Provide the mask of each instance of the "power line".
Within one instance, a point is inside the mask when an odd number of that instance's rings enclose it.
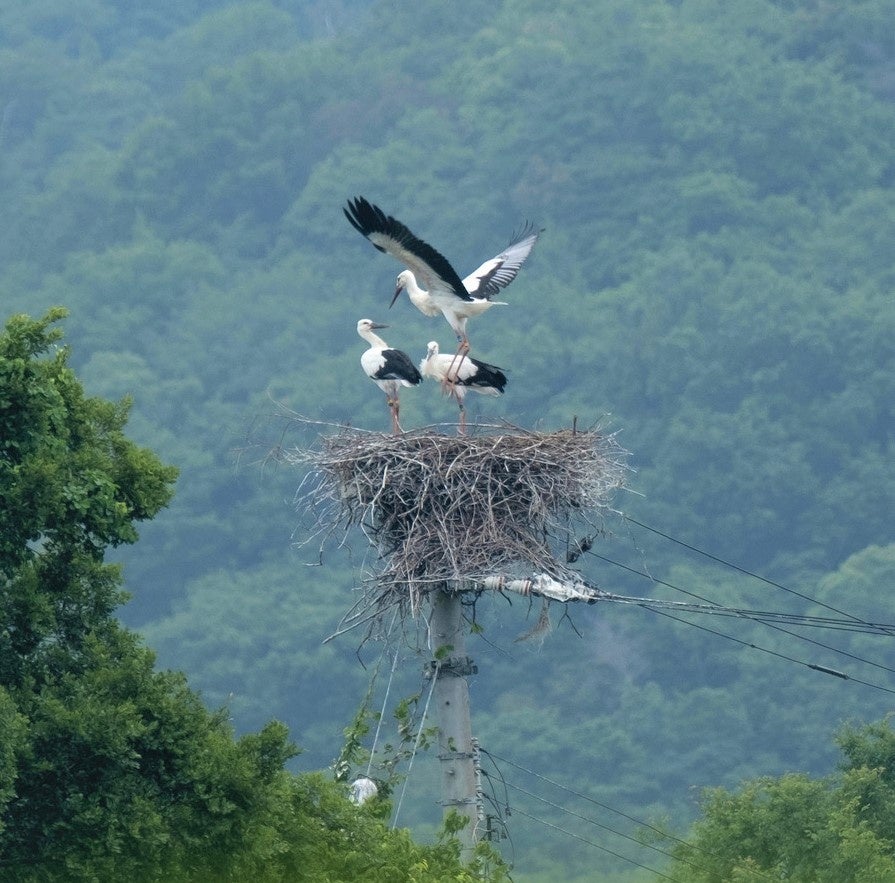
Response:
[[[632,836],[547,799],[510,782],[506,782],[508,787],[527,796],[535,799],[554,809],[558,810],[603,830],[630,841],[641,847],[650,849],[659,853],[668,858],[674,858],[673,854],[655,845],[643,842]],[[684,863],[700,871],[708,870],[686,859],[679,859]]]
[[[585,801],[635,824],[641,828],[649,830],[666,840],[673,841],[686,849],[692,854],[699,854],[709,859],[718,859],[715,854],[652,824],[611,806],[575,789],[561,783],[507,758],[501,756],[492,751],[485,751],[483,748],[482,753],[486,754],[492,762],[499,761],[575,797]],[[700,870],[707,870],[695,863],[666,852],[666,854]],[[594,824],[605,827],[563,807],[557,807],[564,812],[568,812]],[[756,868],[755,873],[770,880],[775,878]],[[536,795],[531,795],[552,806],[557,806]],[[607,827],[607,829],[624,837],[628,836]],[[495,768],[503,781],[502,773],[495,763]],[[505,783],[512,788],[520,789],[511,783]],[[640,845],[649,846],[637,840]]]
[[[522,765],[492,752],[484,752],[494,761],[499,761],[571,795],[621,817],[635,824],[644,829],[648,829],[666,840],[671,840],[693,852],[702,854],[709,858],[716,858],[711,852],[695,845],[667,831],[609,805]],[[689,862],[694,868],[699,866]]]
[[[515,862],[515,844],[512,838],[507,820],[509,813],[509,796],[507,788],[507,783],[502,771],[497,765],[488,751],[479,747],[479,754],[486,756],[490,760],[503,787],[503,802],[501,803],[494,792],[494,780],[488,771],[481,770],[482,774],[486,777],[491,794],[486,793],[482,788],[482,793],[494,808],[497,820],[503,829],[504,835],[509,842],[513,857],[513,861],[509,862],[511,867]]]
[[[643,523],[628,515],[624,515],[625,520],[706,558],[766,584],[846,617],[854,621],[867,625],[873,625],[862,619],[816,599],[806,594],[790,588],[784,585],[699,548],[658,529]],[[889,626],[889,634],[895,636],[895,627]]]
[[[639,868],[650,872],[661,878],[677,883],[683,882],[660,871],[621,854],[611,849],[553,823],[537,817],[517,807],[513,811],[539,824],[565,834]]]
[[[366,773],[366,777],[370,776],[373,762],[381,730],[382,723],[384,719],[389,695],[392,685],[398,660],[398,653],[395,651],[387,685],[372,744]],[[391,622],[385,637],[385,646],[378,660],[371,683],[371,689],[378,676],[382,661],[385,655],[389,637],[396,621],[398,613],[398,608],[396,608]]]
[[[383,722],[390,692],[394,678],[399,654],[395,651],[382,705],[382,709],[379,714],[372,744],[366,772],[366,776],[370,777],[373,762]]]
[[[753,620],[790,636],[857,661],[895,674],[895,669],[784,628],[776,623],[781,622],[804,627],[823,628],[869,634],[890,636],[892,626],[885,624],[862,623],[851,619],[846,620],[781,613],[769,611],[755,611],[718,605],[710,599],[594,552],[588,552],[591,556],[655,583],[708,603],[709,607],[652,599],[641,599],[609,595],[606,599],[655,609],[672,606],[681,612],[704,613]]]
[[[534,578],[507,580],[503,575],[489,576],[481,582],[488,588],[493,587],[502,591],[511,590],[525,596],[535,594],[565,602],[572,601],[583,601],[591,604],[601,602],[615,602],[633,604],[661,613],[663,608],[674,607],[685,612],[721,614],[758,622],[790,636],[847,656],[865,664],[873,665],[894,673],[895,670],[807,637],[776,625],[752,611],[745,611],[714,604],[709,602],[707,606],[682,605],[675,602],[646,598],[633,598],[612,594],[590,584],[578,575],[571,581],[557,580],[545,574],[537,574]],[[811,669],[895,694],[895,690],[849,676],[844,673],[820,664],[806,662],[705,627],[700,627],[704,630],[789,661],[796,662]],[[687,591],[599,555],[589,552],[593,556],[676,590],[708,602],[706,598]],[[696,625],[690,621],[664,614],[688,625]]]
[[[706,602],[705,605],[693,604],[650,598],[634,598],[601,591],[600,596],[594,600],[607,600],[616,602],[645,603],[660,605],[673,605],[679,608],[688,608],[690,612],[707,613],[750,618],[758,621],[785,622],[797,626],[884,636],[890,636],[890,630],[895,629],[894,625],[883,623],[864,623],[855,620],[784,612],[738,608],[718,604],[705,596],[692,592],[623,563],[589,550],[589,555],[656,584],[661,585],[693,598]]]
[[[601,802],[590,796],[575,790],[558,782],[497,754],[491,751],[483,751],[492,759],[504,763],[570,794],[582,799],[600,808],[610,812],[664,837],[674,840],[688,846],[687,842],[651,824]]]
[[[440,662],[438,662],[432,674],[431,683],[429,691],[420,721],[401,792],[397,805],[395,809],[391,825],[392,829],[396,828],[399,815],[407,788],[414,759],[417,753],[421,739],[432,696],[440,670]]]
[[[677,617],[660,609],[646,607],[652,612],[693,627],[732,641],[746,647],[764,652],[779,658],[805,667],[818,672],[823,673],[891,694],[895,694],[895,690],[857,678],[840,671],[813,663],[806,662],[787,655],[735,637],[708,627]]]

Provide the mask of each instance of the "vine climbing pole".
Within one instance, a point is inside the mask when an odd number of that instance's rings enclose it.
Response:
[[[574,423],[572,428],[543,434],[506,426],[480,427],[475,435],[450,436],[428,428],[395,436],[343,428],[336,435],[324,437],[321,451],[292,451],[286,457],[293,464],[314,467],[303,482],[306,511],[317,513],[316,530],[361,525],[383,564],[377,575],[366,583],[364,597],[342,621],[338,634],[367,622],[372,634],[381,624],[382,613],[395,609],[415,619],[425,608],[432,659],[426,665],[430,681],[426,709],[435,701],[441,774],[441,802],[446,819],[457,813],[466,824],[452,830],[460,841],[464,861],[471,861],[477,840],[489,834],[483,805],[478,748],[471,736],[468,678],[477,672],[466,652],[462,591],[513,593],[558,601],[595,602],[604,596],[584,583],[581,574],[569,567],[603,529],[593,517],[608,509],[610,496],[623,485],[625,455],[612,438],[595,430],[579,431]]]
[[[430,593],[431,600],[430,637],[434,657],[428,665],[428,675],[435,678],[433,697],[436,706],[438,729],[438,758],[441,768],[441,800],[445,819],[454,811],[469,820],[457,834],[461,847],[463,860],[468,863],[481,832],[480,818],[481,810],[476,778],[475,752],[471,730],[468,677],[476,673],[476,667],[466,654],[461,601],[459,595],[442,586]]]

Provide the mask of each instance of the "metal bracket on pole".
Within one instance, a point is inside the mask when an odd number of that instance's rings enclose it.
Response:
[[[468,656],[449,657],[443,660],[431,660],[425,664],[423,673],[426,678],[431,678],[437,670],[439,677],[447,676],[466,677],[477,674],[478,669],[472,658]]]
[[[448,760],[457,759],[468,760],[474,758],[475,754],[471,752],[446,752],[437,754],[438,760]]]

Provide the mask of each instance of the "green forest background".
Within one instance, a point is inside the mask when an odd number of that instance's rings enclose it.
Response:
[[[91,395],[135,400],[127,434],[181,469],[175,500],[121,557],[131,598],[121,617],[144,634],[162,666],[183,669],[211,708],[226,705],[239,733],[282,719],[303,750],[295,769],[322,769],[335,759],[384,648],[356,631],[326,644],[374,562],[358,536],[341,548],[297,547],[311,527],[295,498],[302,474],[264,456],[275,445],[313,445],[316,434],[281,418],[283,408],[328,423],[388,430],[384,397],[360,373],[357,318],[391,322],[387,340],[419,359],[433,336],[449,347],[451,330],[401,302],[387,309],[399,265],[365,244],[341,214],[346,198],[363,193],[440,249],[463,275],[501,249],[526,219],[547,229],[502,307],[475,321],[474,354],[510,369],[506,396],[469,402],[472,417],[541,429],[600,423],[630,452],[628,484],[592,553],[579,562],[586,577],[610,592],[895,624],[893,401],[895,397],[895,10],[883,0],[837,4],[811,0],[542,2],[212,2],[159,0],[146,8],[109,0],[36,1],[0,7],[0,305],[5,316],[65,305],[71,361]],[[773,629],[737,618],[658,616],[645,608],[607,605],[551,613],[555,629],[542,643],[514,641],[538,616],[526,603],[484,598],[475,612],[483,633],[469,639],[480,673],[471,683],[475,732],[509,783],[511,841],[502,845],[519,881],[589,878],[595,865],[628,880],[642,874],[598,847],[656,866],[661,860],[566,810],[632,833],[636,828],[523,771],[529,770],[620,811],[682,832],[696,813],[699,788],[790,771],[827,774],[837,760],[831,736],[843,721],[877,720],[893,708],[895,660],[891,638],[838,629]],[[424,756],[413,768],[401,819],[426,837],[440,817],[433,759]],[[408,428],[456,418],[434,387],[405,392],[401,418]],[[413,634],[401,642],[393,702],[421,690],[422,655]],[[381,673],[370,703],[378,709],[386,684]]]

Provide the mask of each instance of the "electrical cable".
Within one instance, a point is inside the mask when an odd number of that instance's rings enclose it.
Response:
[[[731,618],[743,618],[770,625],[783,623],[804,628],[822,629],[834,631],[842,631],[860,634],[884,636],[884,632],[868,629],[850,621],[781,612],[732,607],[711,603],[701,604],[656,598],[625,596],[601,591],[593,600],[662,607],[683,612],[723,616]],[[686,592],[671,584],[642,574],[653,581],[681,592]],[[627,566],[601,556],[596,556],[607,563],[623,568]],[[859,657],[855,658],[894,672],[895,670]],[[795,635],[806,641],[819,643],[801,635]],[[820,646],[839,651],[821,643]]]
[[[867,634],[890,635],[889,625],[868,623],[859,623],[852,620],[830,620],[826,618],[808,617],[792,614],[746,610],[721,606],[711,600],[624,564],[593,552],[587,552],[591,556],[655,583],[708,603],[712,608],[702,608],[692,605],[683,612],[708,613],[753,620],[795,638],[863,663],[895,674],[895,668],[865,658],[784,628],[773,621],[784,621],[794,625],[819,628],[828,627],[833,629]],[[654,609],[676,603],[652,599],[627,598],[623,596],[609,596],[607,600],[631,603]]]
[[[784,585],[703,550],[662,531],[641,522],[628,515],[623,515],[625,520],[706,558],[766,584],[853,620],[868,625],[864,620],[851,614]],[[889,634],[895,635],[895,627],[891,627]]]
[[[491,760],[502,779],[502,772],[495,761],[499,761],[571,795],[594,805],[629,821],[644,829],[651,831],[666,840],[673,841],[693,853],[704,855],[707,858],[718,858],[713,853],[654,825],[611,806],[507,758],[501,756],[492,751],[479,749]],[[770,880],[777,878],[763,872],[756,868],[753,872]],[[677,859],[694,867],[699,868],[696,864],[685,859]],[[516,787],[508,783],[503,781],[510,787]],[[565,813],[569,810],[562,808]]]
[[[390,671],[383,702],[382,709],[379,715],[372,745],[370,751],[370,755],[366,772],[366,776],[369,778],[377,746],[390,692],[394,678],[398,659],[398,654],[396,650],[393,655],[393,663]]]
[[[650,830],[664,838],[670,839],[687,846],[691,846],[688,842],[652,825],[651,824],[601,802],[590,796],[575,790],[524,766],[501,756],[493,752],[480,749],[494,761],[500,761],[557,788],[607,811],[619,816],[643,828]]]
[[[512,857],[510,864],[511,868],[515,863],[515,846],[507,820],[509,816],[509,795],[506,780],[500,767],[496,764],[493,756],[486,750],[479,747],[480,754],[488,758],[492,765],[503,788],[504,803],[499,802],[494,792],[494,781],[488,770],[482,769],[482,775],[486,777],[492,794],[484,794],[495,809],[497,819],[503,828],[505,838],[509,841]],[[506,809],[506,816],[503,814]]]
[[[850,617],[845,619],[802,614],[733,608],[721,605],[704,596],[682,588],[631,566],[586,549],[586,554],[638,576],[658,585],[662,585],[680,593],[712,605],[711,611],[696,610],[693,612],[713,612],[757,618],[764,617],[770,620],[784,621],[790,624],[884,636],[895,636],[895,624],[864,621]],[[623,596],[614,596],[609,593],[605,593],[607,600],[655,601],[657,599],[627,599]]]
[[[633,836],[606,825],[536,794],[510,782],[506,782],[509,788],[539,801],[552,808],[560,811],[603,830],[630,841],[643,848],[647,848],[659,853],[668,858],[674,858],[673,854],[662,848],[639,840]],[[700,871],[706,871],[707,869],[686,859],[678,860]]]
[[[560,826],[537,817],[517,807],[513,811],[539,824],[565,834],[586,844],[602,851],[639,868],[650,872],[661,878],[677,883],[685,883],[678,879],[630,858],[580,835],[565,829]]]
[[[693,627],[732,641],[746,647],[764,652],[784,660],[789,661],[813,670],[891,694],[895,694],[895,690],[887,687],[860,679],[837,670],[813,663],[809,663],[784,654],[735,637],[727,634],[672,615],[663,610],[644,606],[652,612]]]
[[[366,776],[369,778],[371,771],[374,757],[387,705],[388,699],[395,673],[398,657],[397,651],[395,651],[383,702],[382,708],[378,719],[373,741],[370,751],[370,755],[366,772]],[[398,608],[396,608],[385,638],[383,653],[380,655],[373,678],[374,682],[378,675],[382,659],[385,654],[389,639],[397,618],[398,612]]]
[[[408,764],[408,768],[402,788],[401,794],[394,813],[391,828],[395,829],[409,780],[412,767],[421,739],[425,722],[437,679],[440,671],[440,662],[436,662],[435,667],[432,673],[430,688],[421,718],[414,745]]]

